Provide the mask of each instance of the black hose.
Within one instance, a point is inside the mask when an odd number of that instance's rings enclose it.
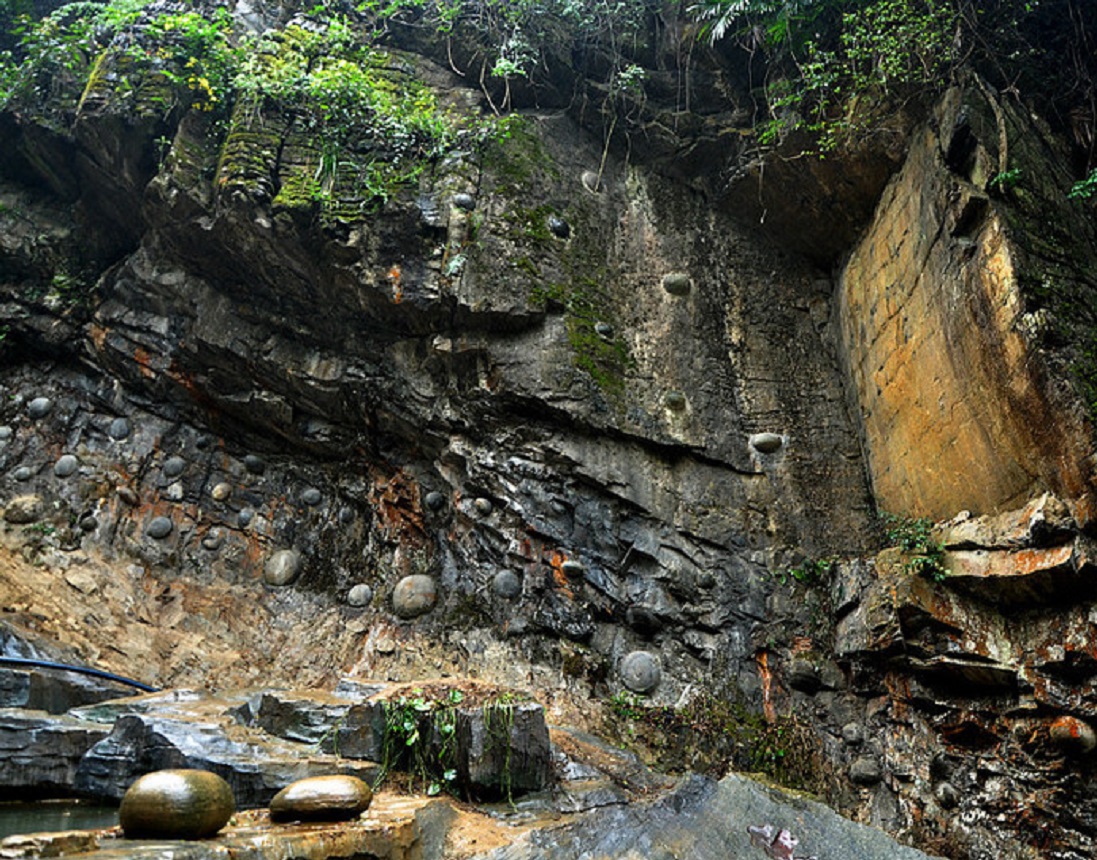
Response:
[[[144,692],[159,692],[159,689],[115,674],[88,667],[77,666],[56,662],[38,659],[0,656],[0,665],[4,664],[61,670],[79,673],[119,683],[133,687]]]

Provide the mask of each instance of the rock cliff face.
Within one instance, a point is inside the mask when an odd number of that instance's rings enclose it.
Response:
[[[329,684],[346,672],[398,679],[457,672],[535,686],[558,718],[575,720],[612,693],[644,694],[655,705],[685,704],[701,687],[774,720],[789,714],[810,733],[844,810],[957,856],[1093,856],[1088,766],[1078,744],[1056,741],[1055,720],[1093,718],[1091,627],[1093,433],[1086,407],[1093,228],[1052,162],[1056,144],[1037,118],[991,98],[975,83],[952,94],[898,146],[847,163],[850,203],[828,232],[819,215],[841,203],[835,168],[784,163],[753,177],[736,150],[714,165],[711,128],[637,137],[636,153],[606,144],[583,109],[525,110],[507,138],[455,149],[382,202],[332,173],[332,192],[294,195],[329,163],[279,103],[240,103],[218,124],[201,110],[152,111],[147,90],[125,99],[108,85],[123,56],[107,50],[79,99],[0,116],[0,378],[0,500],[4,501],[3,620],[23,634],[69,642],[79,657],[162,684]],[[916,577],[900,558],[864,559],[880,547],[875,508],[947,519],[967,510],[948,535],[944,584]],[[485,92],[424,55],[392,49],[382,63],[405,86],[421,86],[454,113],[486,110]],[[790,566],[840,556],[834,587],[806,585]],[[1004,164],[1023,167],[1022,186],[989,185]],[[1023,509],[1008,525],[976,517]]]

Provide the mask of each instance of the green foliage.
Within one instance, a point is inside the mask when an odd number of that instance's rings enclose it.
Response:
[[[813,587],[823,585],[829,582],[833,575],[839,560],[833,556],[816,559],[807,559],[798,566],[779,572],[777,576],[779,582],[784,586],[791,580],[807,587]]]
[[[922,576],[937,582],[941,582],[948,578],[948,571],[944,564],[944,546],[933,537],[934,522],[927,518],[914,518],[883,512],[879,515],[885,527],[886,537],[890,545],[898,547],[906,554],[907,558],[904,564],[904,569],[913,574]]]
[[[681,707],[651,705],[629,693],[618,693],[607,702],[608,732],[616,734],[629,746],[652,757],[658,757],[661,765],[674,769],[692,770],[721,775],[730,768],[763,774],[784,787],[824,794],[830,775],[817,740],[810,730],[791,714],[769,720],[739,703],[705,692]]]
[[[1097,190],[1097,168],[1093,168],[1085,178],[1073,184],[1068,196],[1069,199],[1089,200]]]
[[[433,796],[445,789],[452,790],[457,776],[455,765],[457,714],[456,709],[465,696],[458,690],[450,690],[445,699],[439,702],[425,699],[421,691],[415,690],[410,698],[404,696],[384,704],[385,722],[382,743],[381,769],[375,783],[375,789],[383,782],[394,768],[405,767],[413,779],[417,779],[427,793]]]
[[[1023,172],[1021,168],[1011,168],[996,174],[991,178],[987,184],[988,189],[992,190],[996,189],[1004,192],[1016,187],[1020,182],[1022,178]]]

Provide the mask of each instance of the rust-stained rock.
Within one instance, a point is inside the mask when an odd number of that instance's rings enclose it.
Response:
[[[372,790],[364,781],[355,777],[335,774],[308,778],[294,782],[282,789],[272,800],[270,806],[271,820],[275,822],[298,821],[339,821],[355,818],[367,809],[372,799]]]
[[[1097,735],[1091,725],[1084,721],[1069,715],[1064,715],[1055,719],[1049,726],[1049,736],[1053,744],[1066,755],[1074,756],[1087,754],[1097,747]]]
[[[1072,543],[1049,548],[1039,548],[1004,551],[982,550],[963,550],[946,553],[945,563],[949,570],[949,584],[969,590],[981,599],[1004,605],[1037,605],[1055,601],[1075,600],[1097,587],[1094,545],[1089,538],[1079,538]]]

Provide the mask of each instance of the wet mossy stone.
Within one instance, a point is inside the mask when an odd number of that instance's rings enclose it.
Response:
[[[261,475],[265,473],[266,467],[265,461],[257,455],[251,454],[244,457],[244,465],[246,470],[250,473],[256,475]]]
[[[125,836],[130,839],[201,839],[215,835],[229,820],[235,811],[235,802],[231,788],[223,778],[209,771],[180,769],[156,771],[138,778],[124,794],[119,811],[119,821]]]
[[[692,284],[690,277],[687,273],[681,272],[675,272],[664,275],[662,283],[664,289],[668,294],[676,296],[686,296],[691,292]]]
[[[268,585],[279,587],[291,584],[299,574],[301,565],[301,555],[295,550],[287,549],[277,551],[270,556],[265,564],[263,578]]]
[[[500,570],[494,576],[492,582],[492,587],[495,594],[501,598],[509,600],[515,598],[521,594],[522,586],[521,579],[513,572],[509,570]]]
[[[774,453],[781,448],[784,442],[783,437],[774,433],[764,432],[753,434],[749,437],[749,442],[750,446],[760,453],[767,454]]]
[[[307,487],[300,495],[301,501],[305,504],[311,507],[319,505],[323,498],[320,489],[313,487]]]
[[[559,239],[565,240],[569,238],[571,233],[571,228],[568,222],[560,216],[555,214],[549,216],[547,224],[548,228],[552,235]]]
[[[373,590],[368,584],[360,583],[352,587],[348,593],[347,597],[347,601],[350,606],[359,608],[367,606],[371,603],[373,596]]]
[[[36,397],[29,402],[27,408],[27,416],[33,420],[38,420],[45,417],[51,412],[53,405],[53,401],[47,397]]]
[[[437,600],[437,589],[432,578],[424,574],[408,575],[400,580],[393,591],[392,600],[394,613],[402,618],[407,619],[415,618],[428,612],[433,608]]]
[[[175,478],[182,475],[186,467],[186,462],[182,457],[174,456],[165,461],[162,468],[163,475],[168,478]]]
[[[53,471],[55,475],[60,478],[65,478],[70,477],[78,471],[80,463],[77,457],[71,454],[66,454],[59,458],[55,464]]]
[[[173,530],[173,523],[171,519],[165,516],[158,516],[150,520],[145,530],[145,534],[150,537],[156,539],[162,539],[168,537]]]
[[[27,466],[19,466],[13,473],[13,479],[19,482],[24,482],[30,480],[34,475],[34,470]]]
[[[454,195],[452,201],[454,206],[465,211],[471,211],[475,208],[476,204],[475,198],[470,194],[465,192],[461,192]]]
[[[124,417],[117,417],[110,424],[108,430],[108,434],[112,439],[119,440],[127,439],[131,432],[131,427],[129,421]]]
[[[442,493],[435,491],[430,491],[425,497],[425,502],[428,508],[433,511],[441,510],[444,506],[446,501],[445,497]]]
[[[270,817],[272,822],[280,823],[291,821],[342,821],[356,818],[369,807],[372,800],[372,790],[362,779],[347,775],[329,775],[302,779],[290,784],[277,793],[270,803]]]
[[[619,667],[619,673],[623,684],[633,692],[643,694],[653,691],[661,683],[661,669],[657,658],[648,651],[633,651],[623,658]]]

